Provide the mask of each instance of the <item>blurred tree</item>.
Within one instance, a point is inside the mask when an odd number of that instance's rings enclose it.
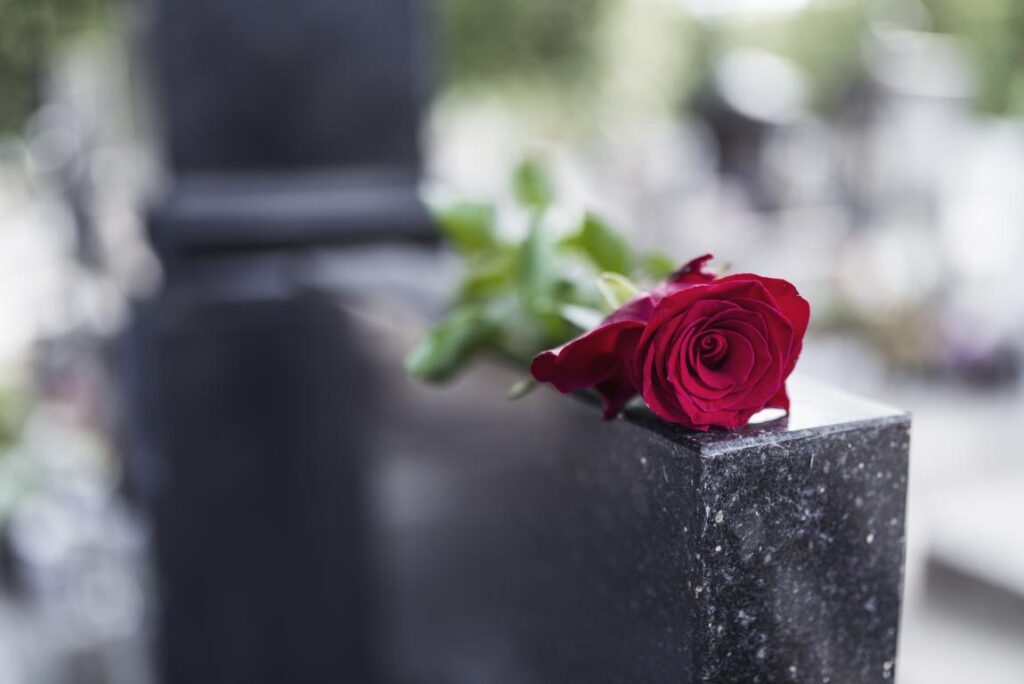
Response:
[[[609,0],[490,0],[441,0],[439,21],[442,80],[449,87],[492,87],[503,83],[527,81],[537,85],[572,89],[592,83],[595,77],[598,50],[596,33]]]
[[[62,39],[89,26],[98,25],[109,0],[0,0],[0,134],[19,131],[26,119],[40,105],[47,66]]]
[[[810,105],[825,113],[832,113],[841,105],[849,84],[862,72],[861,41],[867,21],[865,2],[812,3],[800,12],[757,15],[739,15],[705,24],[704,28],[715,51],[709,63],[732,48],[755,47],[770,51],[792,61],[808,79]]]
[[[1019,0],[923,0],[932,15],[937,30],[961,36],[965,41],[974,64],[978,83],[977,103],[983,111],[999,115],[1024,116],[1024,3]]]
[[[12,372],[8,367],[0,366],[0,459],[5,450],[13,444],[19,435],[30,405],[30,396],[25,384],[16,372]]]

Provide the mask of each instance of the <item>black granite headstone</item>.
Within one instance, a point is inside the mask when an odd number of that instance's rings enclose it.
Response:
[[[692,433],[643,415],[604,423],[595,405],[543,389],[512,405],[502,395],[520,373],[484,363],[447,388],[424,387],[406,377],[399,360],[421,330],[408,317],[438,268],[429,252],[382,250],[240,259],[181,272],[150,326],[161,472],[155,496],[163,589],[165,674],[174,682],[316,681],[409,684],[532,684],[704,682],[886,682],[894,673],[901,592],[909,417],[807,381],[794,378],[792,414],[785,419],[735,432]]]
[[[390,646],[394,681],[464,683],[827,682],[850,684],[890,681],[894,674],[902,585],[909,416],[804,380],[791,381],[794,404],[789,418],[735,432],[693,433],[644,416],[603,423],[595,407],[544,389],[511,406],[500,394],[517,376],[501,368],[482,366],[447,389],[416,388],[397,375],[379,391],[389,399],[386,414],[394,425],[378,456],[390,587]],[[388,349],[378,330],[373,349]]]

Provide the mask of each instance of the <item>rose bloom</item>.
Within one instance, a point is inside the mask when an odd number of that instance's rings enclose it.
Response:
[[[630,300],[592,330],[558,348],[537,354],[530,369],[537,381],[552,383],[562,393],[593,387],[603,399],[605,418],[615,417],[638,392],[652,412],[668,421],[706,432],[710,427],[733,428],[745,426],[752,415],[767,407],[789,410],[785,382],[797,362],[809,318],[809,305],[787,281],[750,274],[738,274],[720,278],[705,268],[712,255],[705,255],[689,262],[666,282]]]

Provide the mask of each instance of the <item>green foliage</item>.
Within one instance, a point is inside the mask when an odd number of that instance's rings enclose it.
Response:
[[[26,119],[40,104],[44,77],[50,60],[63,39],[76,32],[96,23],[108,5],[108,0],[0,0],[0,133],[19,131]]]
[[[435,327],[413,351],[406,357],[406,368],[409,373],[425,381],[437,382],[449,379],[482,348],[492,341],[496,330],[496,323],[489,318],[486,311],[476,307],[456,308],[447,319]]]
[[[836,114],[844,103],[850,84],[863,70],[864,39],[879,5],[891,5],[890,10],[899,16],[901,3],[872,3],[866,0],[852,2],[810,3],[801,12],[742,16],[731,21],[707,22],[699,26],[696,38],[700,63],[697,67],[705,76],[717,57],[732,48],[742,46],[761,47],[793,60],[808,77],[813,104],[826,114]],[[921,0],[919,7],[925,8],[918,26],[912,21],[910,27],[952,35],[961,39],[977,82],[976,104],[981,110],[992,114],[1024,116],[1024,3],[1019,0]],[[909,16],[917,15],[915,3],[906,3]]]
[[[585,218],[578,234],[574,236],[568,241],[566,245],[579,249],[602,270],[618,273],[631,273],[634,258],[631,248],[625,239],[600,218],[594,214],[588,213]]]
[[[574,88],[593,79],[598,59],[597,30],[608,0],[442,0],[438,4],[439,47],[443,79],[447,85],[491,88],[497,84],[526,81],[555,88]]]
[[[511,387],[506,396],[510,400],[516,400],[532,392],[539,384],[531,377],[526,377],[516,383]]]
[[[650,252],[641,256],[639,267],[640,271],[647,280],[654,281],[659,281],[667,279],[679,266],[673,260],[663,253],[657,252]]]
[[[439,229],[464,260],[465,272],[457,290],[452,312],[414,348],[405,361],[411,375],[432,382],[448,380],[481,353],[491,353],[525,366],[538,351],[558,346],[599,323],[605,314],[638,292],[629,276],[650,283],[671,271],[668,258],[653,253],[637,259],[624,238],[598,216],[587,212],[575,226],[558,226],[551,220],[556,198],[555,186],[543,165],[530,159],[516,168],[512,177],[512,194],[520,210],[509,214],[523,217],[522,236],[519,240],[503,238],[495,222],[499,214],[494,204],[458,201],[430,203]],[[509,393],[512,399],[531,390],[531,383],[523,382]]]
[[[960,36],[964,42],[978,80],[977,104],[982,111],[995,114],[1006,114],[1019,117],[1024,115],[1024,3],[1018,0],[923,0],[929,11],[936,29]]]
[[[0,383],[0,453],[14,442],[21,431],[23,423],[28,412],[30,401],[27,390],[20,383],[11,382],[7,383]]]
[[[598,279],[597,284],[608,311],[613,311],[640,294],[639,288],[628,278],[618,273],[604,272]]]
[[[497,238],[495,232],[495,208],[491,204],[468,202],[457,202],[447,205],[439,204],[433,212],[436,225],[452,247],[464,254],[472,254],[486,251],[496,246]]]
[[[552,181],[546,171],[537,159],[526,159],[514,171],[513,188],[516,199],[524,206],[537,210],[542,210],[551,204],[554,194]]]
[[[850,83],[862,70],[862,51],[863,33],[867,24],[866,2],[859,0],[855,2],[825,3],[811,3],[801,12],[755,14],[730,21],[702,24],[697,35],[701,47],[700,68],[705,78],[710,77],[713,66],[721,56],[735,48],[750,47],[763,49],[777,54],[793,62],[807,78],[811,104],[821,112],[834,112],[841,105]]]
[[[550,232],[542,220],[542,214],[538,213],[533,218],[526,238],[522,244],[519,255],[518,288],[522,304],[527,311],[540,315],[551,311],[557,297],[556,286],[558,275],[556,270],[557,262],[556,246],[551,237]]]

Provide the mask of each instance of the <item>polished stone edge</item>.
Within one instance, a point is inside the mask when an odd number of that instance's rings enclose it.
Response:
[[[786,434],[777,440],[751,438],[729,445],[730,449],[718,448],[706,448],[703,453],[712,456],[734,448],[745,448],[751,446],[758,446],[770,441],[787,441],[791,439],[800,439],[812,436],[825,436],[865,428],[882,428],[891,426],[904,425],[909,429],[912,417],[909,411],[896,415],[871,419],[865,419],[824,427],[794,431]]]
[[[897,415],[875,418],[869,418],[831,425],[791,431],[767,431],[745,436],[739,435],[733,440],[704,443],[694,440],[690,431],[681,435],[677,432],[682,428],[654,420],[661,425],[646,423],[640,424],[643,428],[651,431],[673,444],[698,453],[704,458],[712,458],[737,451],[773,444],[779,444],[816,437],[822,437],[866,428],[877,429],[904,424],[909,429],[912,416],[908,411]]]
[[[867,428],[880,428],[893,425],[905,425],[909,430],[912,417],[910,413],[844,392],[819,381],[800,376],[793,376],[789,383],[793,399],[790,413],[776,420],[748,426],[737,430],[716,430],[700,432],[661,420],[644,408],[628,410],[625,420],[678,446],[699,454],[706,459],[745,449]]]

